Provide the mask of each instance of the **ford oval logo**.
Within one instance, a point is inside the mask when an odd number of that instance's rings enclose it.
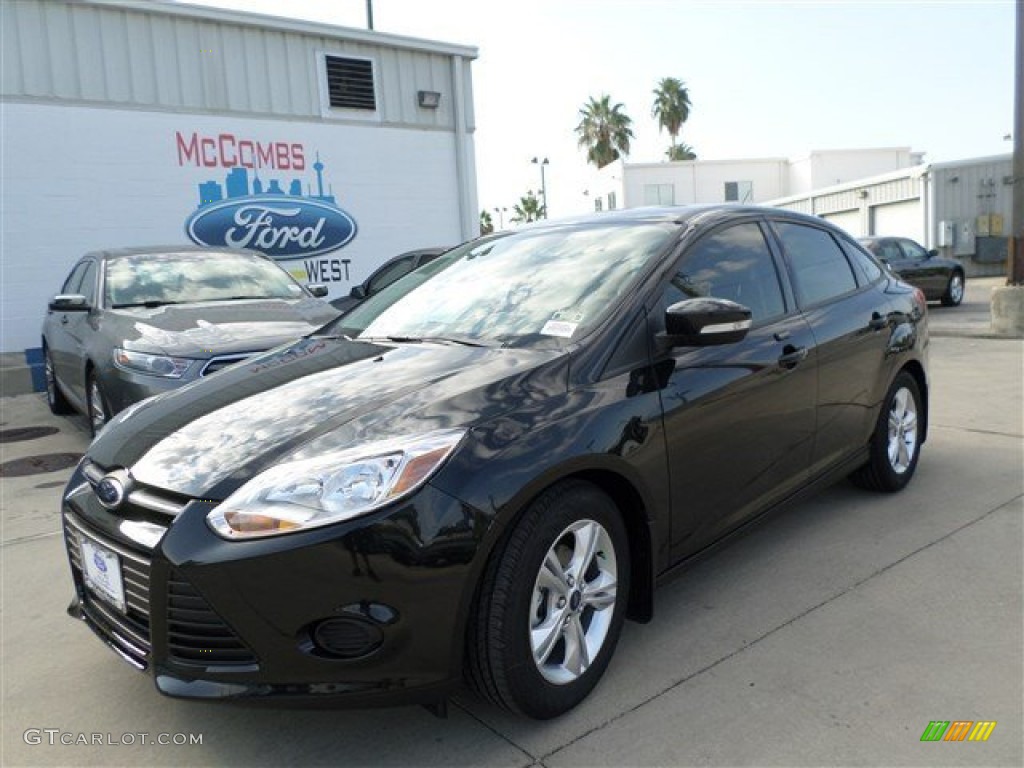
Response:
[[[93,555],[93,561],[95,565],[100,572],[107,573],[107,565],[105,561],[97,551]]]
[[[108,476],[102,479],[97,485],[95,490],[98,498],[103,506],[110,509],[114,509],[120,505],[124,498],[124,487],[121,481],[116,478]]]
[[[280,260],[294,259],[319,255],[343,247],[355,237],[357,229],[354,219],[338,207],[315,199],[277,195],[259,195],[231,199],[198,208],[186,222],[186,231],[191,241],[204,246],[254,249]]]

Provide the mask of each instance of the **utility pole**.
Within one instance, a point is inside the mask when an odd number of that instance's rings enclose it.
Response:
[[[373,16],[372,0],[366,0],[367,27],[371,31],[374,29]]]
[[[1012,243],[1007,285],[1024,286],[1024,2],[1018,0],[1016,7],[1015,101],[1013,169],[1013,182],[1011,196],[1011,223]]]

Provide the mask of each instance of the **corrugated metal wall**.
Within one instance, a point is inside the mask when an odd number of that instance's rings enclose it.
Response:
[[[1006,181],[1012,177],[1012,156],[1003,158],[987,159],[968,164],[942,165],[933,166],[933,187],[935,191],[935,222],[971,220],[982,214],[1002,214],[1004,218],[1004,235],[1010,234],[1010,224],[1012,193],[1013,186]]]
[[[54,0],[2,0],[2,74],[0,96],[200,112],[221,112],[287,118],[321,119],[321,53],[371,59],[374,63],[378,108],[374,119],[384,124],[454,130],[452,55],[290,30],[269,29],[248,24],[140,9],[131,5],[95,5]],[[439,109],[424,109],[417,105],[417,90],[430,90],[442,93]],[[472,86],[467,77],[463,97],[467,110],[467,130],[473,131]],[[328,119],[346,119],[334,112]]]

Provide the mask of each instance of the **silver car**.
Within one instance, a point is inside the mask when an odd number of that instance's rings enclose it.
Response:
[[[302,286],[270,258],[252,252],[184,246],[97,251],[84,255],[72,269],[59,294],[50,301],[42,331],[48,404],[54,413],[81,412],[87,416],[94,435],[108,419],[134,402],[187,384],[249,356],[312,332],[339,314],[319,298],[327,293],[323,285]]]

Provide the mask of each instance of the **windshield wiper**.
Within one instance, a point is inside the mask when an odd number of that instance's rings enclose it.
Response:
[[[476,340],[464,337],[454,336],[412,336],[390,335],[383,337],[359,337],[353,340],[372,342],[388,341],[399,343],[442,343],[453,344],[472,347],[489,347],[489,345]]]
[[[111,304],[112,309],[145,307],[146,308],[156,308],[169,305],[183,304],[187,302],[164,300],[153,300],[141,302]]]

